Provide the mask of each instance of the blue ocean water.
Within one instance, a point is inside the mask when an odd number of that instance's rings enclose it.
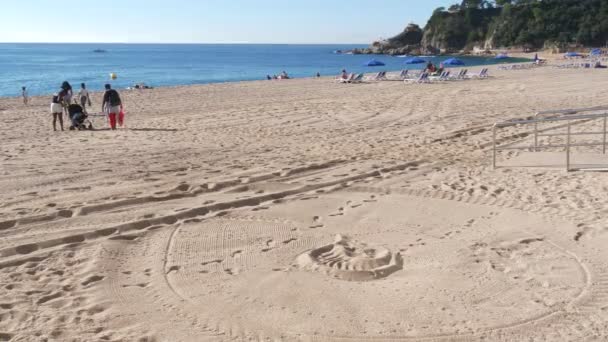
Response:
[[[266,75],[280,74],[283,70],[293,77],[311,77],[318,72],[324,75],[337,75],[343,69],[353,72],[373,72],[377,70],[395,71],[405,68],[404,59],[399,57],[334,54],[335,50],[345,50],[365,46],[355,45],[178,45],[156,44],[0,44],[0,96],[19,96],[21,86],[27,86],[30,95],[50,94],[56,91],[65,79],[75,87],[84,81],[91,90],[101,90],[105,83],[112,83],[115,88],[125,88],[141,81],[152,86],[163,86],[201,84],[219,82],[265,79]],[[462,57],[468,66],[494,64],[500,61],[483,57]],[[383,61],[387,66],[377,68],[363,67],[364,63],[373,58]],[[110,73],[116,73],[119,78],[110,82]],[[437,63],[448,57],[429,58]],[[103,49],[106,53],[95,53],[95,49]],[[407,65],[410,70],[422,66]]]

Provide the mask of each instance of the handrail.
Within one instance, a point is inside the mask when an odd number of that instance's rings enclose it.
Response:
[[[529,149],[531,147],[512,147],[512,143],[507,146],[498,147],[496,140],[497,129],[507,127],[529,124],[534,124],[534,151],[538,151],[539,147],[538,142],[538,123],[566,121],[567,132],[551,134],[551,136],[555,136],[566,135],[566,145],[553,145],[539,146],[543,148],[562,147],[566,147],[566,170],[571,172],[570,163],[571,147],[584,146],[603,146],[603,154],[606,154],[607,142],[608,111],[598,114],[590,114],[572,115],[582,112],[604,110],[608,110],[608,107],[595,107],[593,108],[575,109],[567,110],[538,112],[535,117],[553,114],[564,114],[564,116],[554,116],[547,118],[540,118],[520,120],[514,120],[494,123],[493,128],[493,158],[492,162],[493,168],[496,168],[497,151],[502,150],[506,150]],[[603,128],[602,132],[587,132],[571,133],[572,121],[579,120],[591,121],[596,119],[603,119]],[[602,143],[571,143],[571,135],[596,135],[601,133],[603,137]]]
[[[541,111],[536,113],[534,117],[537,118],[540,116],[557,115],[570,115],[577,114],[582,112],[597,111],[608,111],[608,106],[597,106],[593,107],[581,108],[576,109],[554,110]],[[534,130],[534,141],[535,151],[538,151],[538,123],[535,123]],[[606,118],[604,121],[604,131],[603,129],[604,135],[603,140],[605,145],[607,139],[606,134]],[[606,147],[604,147],[603,152],[605,155],[606,151]]]
[[[591,119],[595,119],[605,117],[608,115],[608,111],[607,113],[597,114],[587,114],[575,116],[556,117],[541,119],[535,119],[517,120],[500,122],[495,124],[494,126],[501,128],[523,124],[538,123],[544,122],[567,121],[572,120]]]
[[[608,110],[608,106],[597,106],[595,107],[582,108],[572,109],[550,110],[544,111],[540,111],[536,113],[535,112],[535,117],[540,116],[554,114],[574,114],[582,112],[594,111],[603,110]]]

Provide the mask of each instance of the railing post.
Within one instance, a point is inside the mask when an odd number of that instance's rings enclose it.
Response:
[[[493,159],[492,166],[493,164],[493,169],[497,169],[496,168],[496,131],[497,128],[495,124],[493,127]]]
[[[606,113],[605,113],[603,121],[603,154],[606,154],[606,150],[607,134],[607,124],[608,112]]]
[[[571,141],[571,121],[568,120],[567,123],[567,135],[566,154],[567,154],[566,159],[566,171],[569,172],[570,170],[570,153],[571,145],[570,147]]]

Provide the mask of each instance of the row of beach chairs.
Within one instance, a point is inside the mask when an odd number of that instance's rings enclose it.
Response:
[[[489,69],[485,68],[478,73],[469,73],[467,69],[462,69],[458,74],[454,75],[451,74],[451,71],[445,71],[438,75],[432,75],[427,72],[423,72],[415,78],[408,78],[404,79],[404,83],[431,83],[436,82],[455,81],[471,79],[484,79],[489,77],[488,73]]]
[[[563,64],[555,65],[556,68],[565,69],[571,69],[588,68],[593,68],[596,62],[584,61],[586,62],[576,62]]]
[[[499,66],[499,69],[502,70],[526,70],[534,68],[539,66],[538,64],[532,63],[527,63],[523,64],[516,64]]]
[[[453,75],[450,71],[445,71],[438,75],[432,75],[427,72],[413,73],[408,70],[402,70],[398,76],[387,75],[386,71],[379,72],[374,75],[366,77],[362,74],[357,74],[351,73],[348,78],[344,79],[339,78],[335,81],[342,83],[360,83],[368,81],[401,81],[407,83],[428,83],[472,79],[476,78],[479,79],[489,78],[488,68],[484,68],[479,73],[473,74],[469,73],[467,68],[460,70],[458,74]]]

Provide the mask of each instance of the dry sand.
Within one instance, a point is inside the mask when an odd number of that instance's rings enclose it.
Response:
[[[124,92],[129,128],[115,131],[52,132],[48,97],[34,98],[27,108],[14,98],[0,98],[0,341],[225,341],[229,340],[308,341],[416,341],[604,341],[608,336],[608,242],[607,227],[608,173],[566,172],[561,168],[504,167],[494,170],[490,167],[491,126],[495,121],[526,117],[539,110],[606,105],[607,70],[563,70],[547,67],[518,71],[491,70],[492,79],[424,85],[383,82],[354,85],[336,84],[328,79],[237,83]],[[501,130],[501,141],[529,140],[530,127]],[[501,154],[501,164],[527,152]]]

